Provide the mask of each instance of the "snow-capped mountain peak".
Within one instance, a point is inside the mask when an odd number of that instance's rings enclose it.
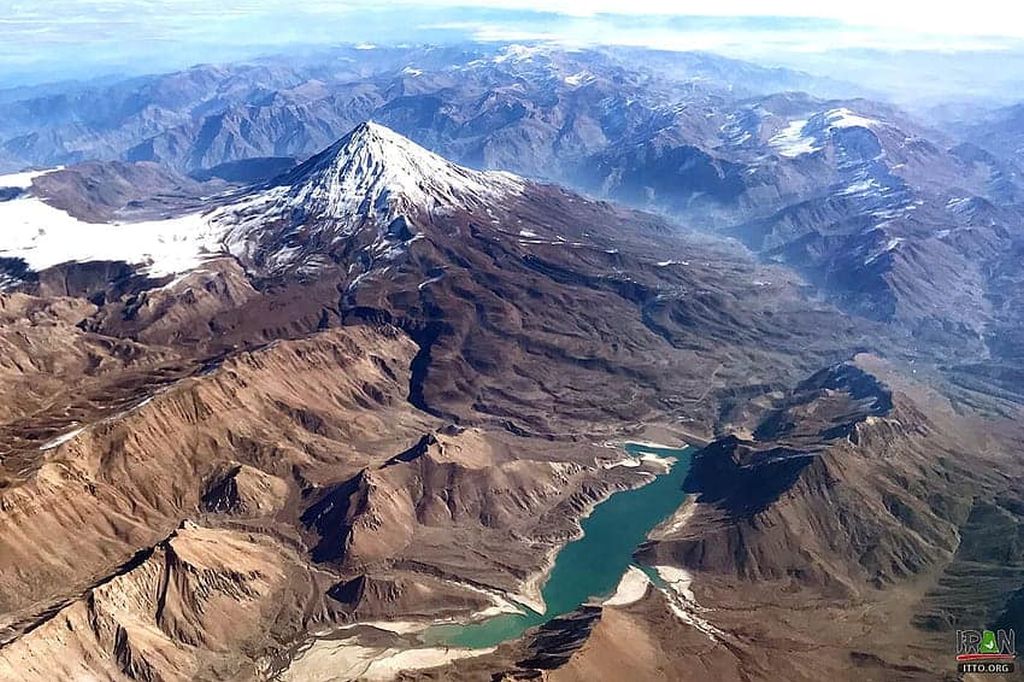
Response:
[[[334,144],[257,192],[218,211],[211,220],[226,228],[224,242],[229,252],[249,263],[257,262],[257,252],[270,248],[274,254],[270,269],[294,263],[320,259],[323,246],[349,240],[360,234],[359,242],[368,241],[374,253],[397,253],[406,239],[392,233],[392,222],[415,225],[419,216],[487,208],[507,196],[521,193],[525,181],[509,173],[474,171],[448,161],[380,124],[364,122]],[[398,235],[411,233],[409,228],[397,230]]]
[[[274,273],[293,266],[312,271],[331,260],[326,253],[345,243],[361,253],[366,267],[398,257],[434,215],[468,211],[484,211],[524,189],[525,181],[508,173],[473,171],[450,162],[381,125],[367,122],[301,165],[265,185],[216,198],[217,208],[174,217],[122,223],[87,223],[31,194],[31,182],[43,173],[23,173],[0,177],[0,186],[17,190],[13,198],[0,202],[0,222],[7,226],[0,257],[21,260],[28,270],[39,271],[65,262],[124,261],[155,277],[183,274],[199,266],[205,260],[229,252],[255,272]],[[0,288],[13,284],[0,273]]]
[[[521,181],[510,174],[474,171],[457,165],[427,150],[380,124],[365,121],[342,139],[280,179],[271,192],[280,195],[288,207],[310,216],[339,219],[361,216],[389,219],[412,210],[454,209],[491,199],[502,193],[520,190]]]

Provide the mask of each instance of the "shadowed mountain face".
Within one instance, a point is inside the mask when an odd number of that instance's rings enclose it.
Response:
[[[650,651],[662,675],[681,679],[700,661],[725,679],[806,678],[819,669],[841,676],[852,660],[882,677],[896,670],[924,680],[957,616],[945,605],[972,598],[961,569],[988,552],[992,540],[962,543],[969,530],[1014,513],[1020,435],[1014,386],[993,394],[980,367],[1016,362],[1011,339],[1019,319],[1012,286],[996,297],[997,282],[1016,282],[1005,246],[1016,243],[1012,205],[989,196],[980,170],[955,190],[942,190],[966,162],[887,110],[781,95],[756,98],[704,119],[685,107],[660,112],[659,134],[620,154],[588,146],[585,181],[636,203],[705,216],[760,251],[760,260],[735,241],[504,172],[472,170],[435,154],[380,123],[362,123],[309,159],[250,186],[198,183],[148,164],[93,164],[8,180],[18,192],[0,204],[0,217],[15,227],[0,249],[3,264],[0,522],[0,668],[45,681],[60,651],[59,675],[141,679],[300,677],[323,655],[309,633],[367,621],[427,621],[534,604],[554,553],[579,532],[579,520],[608,495],[649,482],[657,462],[615,467],[620,454],[596,444],[642,432],[709,443],[693,457],[687,505],[654,532],[637,556],[664,575],[633,602],[586,608],[497,651],[444,669],[453,680],[551,668],[568,677],[601,668],[606,644],[628,634]],[[490,82],[479,109],[529,123],[518,129],[478,120],[496,150],[542,166],[544,155],[522,156],[514,142],[538,125]],[[483,79],[515,76],[507,92],[530,91],[529,74],[578,67],[568,56],[509,52],[485,62]],[[384,647],[409,648],[412,637],[360,626],[332,663]],[[986,564],[991,587],[977,613],[995,618],[1014,613],[1013,580]],[[571,72],[557,88],[613,87],[606,77]],[[877,632],[877,661],[851,642],[856,627]],[[587,148],[595,129],[582,122],[565,143]],[[417,124],[444,137],[441,108]],[[402,86],[408,98],[429,75],[426,67]],[[899,644],[925,631],[913,652]]]
[[[736,413],[723,430],[730,432],[697,453],[685,486],[692,496],[678,515],[656,530],[639,554],[646,563],[685,566],[703,587],[698,611],[717,624],[739,624],[738,610],[751,609],[770,619],[795,608],[802,620],[760,631],[774,641],[767,663],[748,660],[758,640],[739,641],[731,655],[718,658],[718,666],[730,660],[751,675],[770,677],[780,667],[793,677],[813,677],[825,669],[842,677],[850,659],[880,678],[934,679],[934,665],[923,650],[945,646],[954,629],[972,621],[1006,622],[1022,567],[1014,549],[997,548],[993,533],[1014,539],[1018,532],[1005,509],[1016,504],[1020,431],[954,411],[947,400],[927,386],[907,379],[877,357],[859,356],[853,361],[822,370],[788,391]],[[854,620],[834,617],[854,603]],[[910,654],[901,642],[914,640],[921,650]],[[874,628],[882,628],[888,635],[875,637]],[[813,632],[813,651],[805,646]]]

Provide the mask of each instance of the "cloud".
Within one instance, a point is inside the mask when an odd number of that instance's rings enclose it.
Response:
[[[302,2],[287,0],[66,0],[49,0],[33,3],[0,0],[0,24],[16,25],[20,22],[47,22],[57,27],[116,20],[134,24],[143,29],[154,21],[178,23],[198,19],[215,21],[238,17],[340,17],[356,12],[400,12],[405,9],[441,12],[495,10],[557,14],[569,17],[597,17],[603,15],[653,17],[694,17],[717,18],[740,17],[827,19],[854,27],[895,29],[920,33],[938,33],[954,36],[987,36],[1024,37],[1024,6],[1004,0],[973,0],[969,2],[936,2],[925,6],[917,2],[885,0],[862,0],[843,2],[824,2],[817,0],[717,0],[713,3],[702,0],[396,0],[384,3],[368,0],[306,0]]]
[[[468,39],[495,41],[547,40],[567,44],[614,44],[718,51],[740,57],[755,58],[778,53],[809,53],[846,47],[891,50],[987,50],[1017,48],[1024,35],[1024,10],[1011,3],[977,0],[970,3],[937,3],[922,10],[919,3],[875,0],[831,2],[800,0],[715,0],[588,0],[389,0],[163,0],[0,0],[0,85],[27,80],[62,78],[120,71],[164,70],[201,62],[232,60],[289,47],[352,43],[449,42]]]
[[[927,3],[892,0],[858,0],[842,2],[830,2],[818,0],[717,0],[712,3],[702,0],[491,0],[484,2],[468,2],[464,0],[397,0],[390,4],[418,7],[452,8],[469,6],[545,12],[580,17],[594,17],[602,15],[663,17],[770,17],[828,19],[855,27],[880,28],[925,33],[938,33],[954,36],[996,36],[1024,38],[1024,6],[1005,0],[973,0],[969,2],[941,2]]]
[[[581,13],[573,15],[547,13],[541,17],[532,14],[503,16],[498,20],[462,20],[428,24],[423,28],[463,32],[474,40],[500,42],[535,40],[570,45],[612,45],[639,46],[670,50],[703,50],[720,52],[739,57],[763,58],[782,53],[811,53],[858,49],[897,52],[916,51],[967,52],[1020,49],[1024,43],[1011,36],[933,33],[853,24],[831,17],[737,15],[733,16],[705,15]],[[659,4],[637,0],[638,4],[649,9]],[[521,0],[497,0],[510,4],[526,4]],[[553,0],[556,9],[560,0]]]

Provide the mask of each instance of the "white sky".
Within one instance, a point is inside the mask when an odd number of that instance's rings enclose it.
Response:
[[[0,0],[0,25],[16,25],[25,17],[47,17],[57,24],[74,21],[102,23],[106,19],[123,19],[134,14],[158,16],[167,13],[183,15],[204,15],[208,20],[289,7],[300,13],[332,15],[349,12],[410,6],[420,8],[454,8],[459,7],[520,9],[584,16],[606,13],[632,15],[803,17],[826,18],[863,26],[963,35],[990,35],[1024,37],[1024,4],[1016,0],[973,0],[969,2],[945,0],[744,0],[555,0],[297,0],[164,0]]]
[[[944,0],[923,1],[917,0],[804,0],[691,0],[520,0],[399,0],[403,5],[456,7],[461,6],[494,7],[536,10],[583,16],[605,13],[637,15],[713,16],[808,17],[833,19],[858,26],[908,30],[918,32],[979,36],[984,35],[1024,37],[1024,4],[1016,0],[974,0],[967,2]]]
[[[567,44],[639,45],[677,50],[707,50],[749,59],[767,59],[786,54],[812,54],[853,47],[889,51],[1021,51],[1024,46],[1024,3],[1020,0],[923,1],[919,0],[0,0],[0,86],[101,74],[162,71],[199,62],[229,61],[286,47],[368,42],[434,42],[440,29],[450,31],[443,36],[496,41],[550,40]],[[705,17],[709,19],[689,22],[684,17]]]

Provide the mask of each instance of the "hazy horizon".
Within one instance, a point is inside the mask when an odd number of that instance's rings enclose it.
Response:
[[[755,3],[737,1],[716,4],[714,16],[691,3],[621,2],[578,3],[507,0],[492,4],[422,0],[377,6],[362,1],[341,3],[307,2],[296,8],[279,0],[229,0],[224,3],[190,0],[172,6],[147,0],[55,0],[44,4],[7,3],[0,25],[0,87],[6,88],[73,80],[165,72],[205,63],[223,63],[306,49],[320,49],[343,44],[370,43],[375,45],[540,42],[572,47],[615,45],[682,51],[703,51],[771,66],[794,68],[860,84],[898,97],[903,79],[925,84],[914,93],[920,99],[988,98],[998,103],[1000,91],[1019,84],[1013,73],[1024,72],[1024,54],[1024,34],[1013,10],[985,2],[965,8],[930,8],[926,13],[906,7],[886,8],[879,3],[860,3],[854,8],[822,6],[800,0],[773,4],[769,15]],[[874,70],[870,80],[861,75],[865,64]]]

